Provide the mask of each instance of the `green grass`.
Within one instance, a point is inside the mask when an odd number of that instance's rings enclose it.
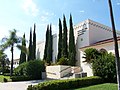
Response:
[[[103,84],[95,85],[91,86],[77,89],[73,89],[76,90],[117,90],[117,84],[110,83],[107,83]]]
[[[3,82],[4,77],[5,78],[9,81],[11,81],[10,76],[6,76],[0,75],[0,82]]]

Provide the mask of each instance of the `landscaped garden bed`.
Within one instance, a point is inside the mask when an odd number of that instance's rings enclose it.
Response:
[[[95,76],[91,77],[87,77],[83,78],[72,79],[62,80],[56,80],[48,81],[41,83],[40,83],[37,85],[31,86],[33,85],[28,86],[27,90],[59,90],[72,89],[82,87],[86,87],[87,86],[99,84],[103,83],[103,82],[102,78]]]

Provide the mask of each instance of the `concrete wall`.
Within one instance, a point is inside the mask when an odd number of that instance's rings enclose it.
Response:
[[[111,38],[113,37],[113,35],[110,27],[104,25],[93,21],[91,20],[89,20],[89,36],[90,44],[92,44],[99,41]]]
[[[36,55],[37,59],[43,59],[44,51],[45,45],[45,41],[40,41],[42,42],[38,42],[36,48],[36,54],[37,56]]]
[[[57,34],[54,34],[53,37],[53,58],[52,56],[53,63],[55,63],[57,58],[57,53],[58,49],[57,51],[58,44],[57,46],[58,42],[57,44],[58,41]]]
[[[46,72],[47,78],[55,79],[59,79],[64,77],[66,75],[70,73],[71,73],[71,67],[69,66],[61,65],[58,65],[54,66],[47,66],[46,68]]]
[[[84,21],[75,26],[74,27],[75,43],[76,45],[76,58],[77,62],[76,63],[77,66],[81,66],[80,57],[80,53],[79,48],[86,46],[87,46],[91,45],[89,43],[89,29],[88,20]],[[86,28],[84,28],[84,24],[86,24]]]

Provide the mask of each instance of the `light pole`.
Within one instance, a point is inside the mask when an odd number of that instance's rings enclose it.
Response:
[[[120,66],[119,53],[118,45],[116,32],[115,27],[114,18],[113,13],[111,0],[108,0],[110,13],[111,21],[113,34],[113,37],[115,50],[116,64],[117,80],[118,84],[118,90],[120,90]]]

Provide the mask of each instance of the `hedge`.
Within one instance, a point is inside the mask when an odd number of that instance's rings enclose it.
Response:
[[[33,85],[28,86],[27,90],[63,90],[77,88],[88,86],[93,85],[100,84],[104,82],[102,78],[100,77],[94,76],[92,77],[79,78],[75,79],[61,80],[56,80],[48,81],[41,83],[40,83],[37,85],[31,86]]]
[[[32,80],[32,78],[27,76],[12,76],[9,78],[13,81],[25,81]]]

